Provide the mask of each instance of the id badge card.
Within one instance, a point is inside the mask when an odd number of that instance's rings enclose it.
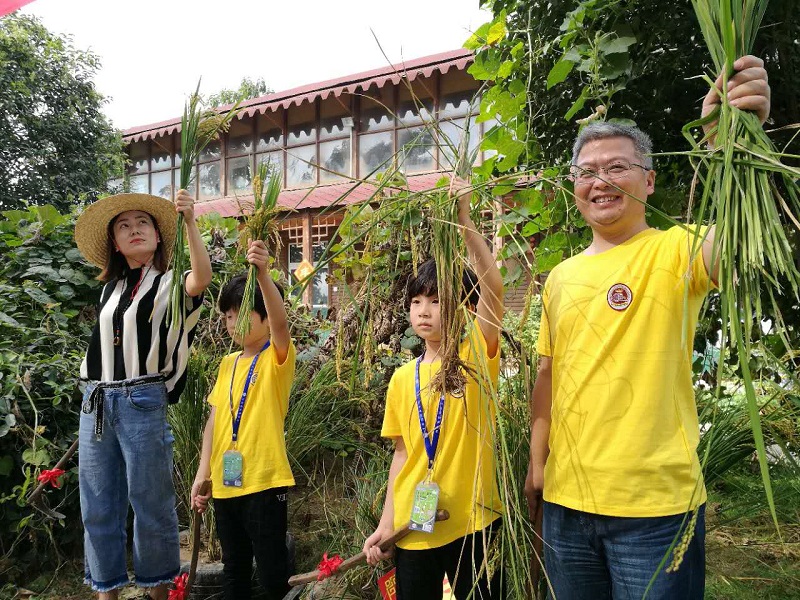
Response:
[[[429,481],[424,481],[416,486],[415,490],[409,527],[410,530],[431,533],[433,532],[438,504],[440,490],[437,483]]]
[[[242,487],[243,457],[241,453],[235,450],[229,450],[223,453],[223,482],[224,486],[233,487]]]

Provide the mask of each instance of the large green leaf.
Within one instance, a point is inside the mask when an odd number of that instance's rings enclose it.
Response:
[[[24,291],[32,298],[39,303],[48,306],[58,304],[55,300],[46,293],[40,289],[33,287],[29,286],[25,286]]]
[[[549,89],[565,80],[574,67],[576,65],[571,61],[562,59],[553,66],[547,77],[547,89]]]
[[[635,44],[637,41],[634,36],[610,36],[601,40],[598,46],[600,51],[604,54],[609,55],[617,53],[627,53],[630,46]]]
[[[3,312],[0,312],[0,322],[15,328],[21,328],[22,326],[17,320]]]
[[[24,462],[35,466],[45,466],[49,464],[52,459],[46,449],[42,448],[39,449],[29,448],[22,452],[22,458]]]

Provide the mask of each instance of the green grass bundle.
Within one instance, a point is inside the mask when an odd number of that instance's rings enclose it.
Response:
[[[462,299],[463,276],[466,256],[463,237],[458,224],[458,208],[457,199],[448,193],[445,187],[441,191],[431,193],[430,212],[432,236],[430,252],[436,264],[441,326],[441,343],[439,352],[441,363],[440,369],[433,382],[434,393],[446,392],[458,397],[463,396],[466,384],[465,366],[459,355],[459,349],[466,323],[466,307]]]
[[[727,100],[727,81],[734,73],[733,64],[740,57],[751,53],[755,37],[767,6],[767,0],[693,0],[693,5],[718,73],[724,74],[719,108],[710,115],[686,126],[684,132],[694,145],[693,156],[701,158],[696,174],[699,193],[700,220],[716,224],[713,257],[714,261],[719,260],[719,278],[723,323],[723,343],[737,352],[745,386],[747,404],[767,496],[774,518],[775,510],[768,473],[756,393],[749,367],[754,325],[758,331],[765,316],[763,301],[768,302],[769,313],[779,332],[785,328],[775,298],[777,294],[799,297],[800,277],[784,223],[791,223],[799,229],[800,199],[797,183],[800,171],[782,163],[785,156],[775,148],[755,114],[731,106]],[[717,122],[699,143],[691,136],[691,129]],[[717,89],[710,77],[705,77],[713,90]],[[714,149],[703,149],[710,140]],[[695,239],[695,249],[699,250],[699,239]]]
[[[180,189],[189,189],[195,164],[205,148],[223,132],[227,131],[233,118],[238,112],[238,103],[225,113],[219,113],[212,109],[203,109],[199,92],[200,82],[197,88],[185,104],[184,111],[181,120],[181,146]],[[172,278],[170,296],[170,313],[173,325],[177,325],[185,311],[185,296],[183,283],[184,273],[191,267],[186,248],[183,214],[177,216],[177,230],[172,255]]]
[[[276,169],[272,169],[268,163],[260,163],[252,184],[254,197],[253,213],[245,219],[244,228],[241,233],[241,249],[247,253],[247,246],[251,240],[262,240],[272,249],[275,255],[280,252],[281,242],[277,217],[280,210],[277,203],[281,188],[281,175]],[[239,311],[235,329],[236,335],[243,339],[249,333],[251,324],[250,315],[255,305],[255,293],[260,293],[257,278],[258,271],[255,266],[250,265],[243,295],[242,305]]]

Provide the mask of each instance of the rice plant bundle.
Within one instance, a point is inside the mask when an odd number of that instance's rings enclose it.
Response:
[[[798,296],[800,291],[800,276],[783,221],[800,228],[797,217],[800,213],[800,196],[796,182],[800,171],[781,162],[785,156],[777,150],[763,129],[756,115],[731,106],[727,100],[727,80],[734,74],[733,63],[740,57],[751,53],[755,37],[767,6],[767,0],[693,0],[693,5],[717,72],[723,75],[719,107],[711,115],[687,125],[683,132],[694,145],[693,155],[701,158],[695,177],[700,190],[700,215],[703,220],[715,224],[713,260],[719,259],[719,278],[723,323],[723,344],[736,349],[743,377],[749,414],[768,500],[777,526],[774,504],[768,473],[756,393],[748,363],[751,352],[753,326],[759,327],[765,315],[763,301],[769,302],[770,313],[781,331],[783,325],[775,294]],[[696,143],[691,134],[692,128],[717,122],[703,139]],[[708,141],[713,142],[713,150],[703,150]],[[713,90],[717,89],[710,77],[706,77]],[[695,240],[695,248],[699,247],[699,232]]]
[[[281,188],[281,177],[279,171],[271,168],[268,163],[260,163],[252,184],[254,197],[253,212],[245,220],[243,229],[240,234],[241,248],[245,253],[250,240],[263,240],[272,248],[276,254],[280,251],[281,242],[277,217],[279,213],[279,208],[277,203]],[[243,295],[242,304],[239,311],[235,329],[236,335],[242,339],[249,333],[251,324],[250,315],[255,305],[255,293],[260,293],[257,279],[258,269],[254,265],[250,265]]]
[[[188,189],[191,182],[193,169],[200,155],[210,142],[216,139],[220,133],[227,131],[233,118],[238,112],[238,101],[227,113],[219,113],[212,109],[203,109],[199,92],[200,82],[198,82],[197,88],[185,104],[184,111],[181,120],[181,146],[180,189]],[[190,264],[186,249],[183,214],[177,216],[177,230],[172,255],[172,276],[170,296],[170,314],[173,325],[178,325],[185,310],[185,297],[183,281],[184,273],[189,269]]]
[[[465,253],[463,236],[459,229],[457,199],[444,190],[431,194],[430,212],[432,236],[431,241],[431,255],[436,264],[441,326],[441,343],[439,353],[441,361],[440,369],[433,382],[433,391],[437,394],[445,392],[457,397],[463,396],[466,380],[464,371],[466,367],[459,355],[459,347],[466,324],[466,308],[462,299],[462,293]]]

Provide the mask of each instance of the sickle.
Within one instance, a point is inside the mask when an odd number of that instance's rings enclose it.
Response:
[[[47,485],[46,481],[40,483],[27,498],[26,503],[44,514],[48,518],[59,520],[66,518],[63,514],[55,511],[45,506],[41,498],[42,493]],[[69,448],[54,467],[54,469],[62,469],[72,457],[78,449],[79,440],[75,439]]]
[[[185,597],[188,598],[190,597],[191,588],[195,579],[199,554],[200,544],[200,530],[202,519],[201,514],[194,510],[193,513],[193,535],[191,561],[185,590]],[[205,495],[209,492],[211,485],[211,480],[206,479],[201,485],[197,495]]]
[[[391,536],[381,541],[378,546],[383,553],[393,547],[398,541],[410,533],[409,524],[399,528],[393,532]],[[303,584],[318,581],[324,579],[324,575],[320,580],[320,571],[316,570],[308,573],[293,576],[289,580],[289,585],[293,587]],[[351,557],[343,561],[338,568],[335,574],[338,575],[366,561],[366,556],[363,551],[358,554]],[[450,518],[447,510],[437,510],[435,521],[444,521]]]

